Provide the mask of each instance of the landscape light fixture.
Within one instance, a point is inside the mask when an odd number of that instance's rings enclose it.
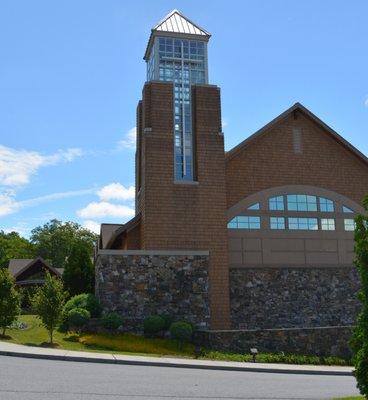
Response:
[[[256,363],[256,357],[258,353],[258,352],[257,348],[252,348],[250,349],[250,353],[251,353],[253,358],[253,362]]]

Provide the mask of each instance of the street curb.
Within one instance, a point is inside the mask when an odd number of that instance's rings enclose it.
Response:
[[[282,369],[269,367],[249,367],[247,366],[241,367],[221,365],[206,365],[191,363],[193,364],[185,364],[174,362],[170,363],[161,361],[128,360],[115,359],[117,358],[112,354],[113,359],[95,358],[80,356],[71,356],[26,353],[11,351],[0,350],[0,355],[6,356],[27,358],[62,361],[114,364],[124,365],[143,366],[178,368],[231,371],[254,372],[270,373],[289,374],[317,375],[348,376],[353,376],[353,373],[348,371],[326,370],[297,369],[287,368]]]

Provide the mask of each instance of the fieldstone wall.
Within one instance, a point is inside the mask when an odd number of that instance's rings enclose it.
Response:
[[[357,296],[359,288],[359,279],[356,269],[352,267],[298,268],[235,268],[230,270],[230,294],[232,329],[255,329],[334,326],[345,326],[354,325],[360,306]]]
[[[214,350],[241,353],[249,353],[251,348],[257,348],[258,352],[284,353],[305,355],[332,356],[342,357],[347,359],[351,357],[351,351],[349,347],[349,343],[352,332],[352,327],[343,327],[338,327],[300,328],[256,330],[208,331],[196,332],[195,340],[199,344]]]
[[[141,251],[106,251],[100,252],[96,260],[96,294],[100,301],[104,312],[118,312],[124,318],[124,327],[129,330],[142,331],[144,318],[150,315],[167,314],[174,316],[178,320],[183,319],[192,323],[198,329],[208,329],[210,320],[208,271],[209,261],[208,252],[184,252],[177,254],[173,252],[162,252],[158,254]]]

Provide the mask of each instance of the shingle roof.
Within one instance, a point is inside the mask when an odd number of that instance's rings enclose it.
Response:
[[[9,262],[8,269],[12,276],[16,276],[15,275],[29,264],[33,262],[35,260],[33,259],[11,259]]]
[[[161,34],[168,35],[172,34],[176,36],[195,36],[207,41],[210,38],[211,34],[185,16],[178,10],[175,9],[168,14],[157,24],[151,29],[151,34],[145,52],[144,59],[147,60],[153,43],[153,39],[156,34]]]
[[[54,268],[47,263],[42,257],[38,257],[34,259],[11,259],[9,262],[8,269],[12,276],[15,278],[34,264],[35,262],[40,261],[50,270],[56,274],[56,275],[61,276],[62,274],[60,270],[60,268]]]
[[[101,224],[100,235],[100,247],[101,249],[105,249],[108,243],[115,232],[120,228],[124,226],[123,224]]]

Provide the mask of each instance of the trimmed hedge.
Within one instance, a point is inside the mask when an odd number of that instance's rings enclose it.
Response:
[[[101,320],[101,323],[104,328],[110,330],[116,330],[122,325],[123,321],[122,317],[118,314],[114,312],[112,312],[104,315]]]
[[[85,326],[88,322],[90,318],[90,313],[88,310],[81,308],[73,308],[67,312],[67,318],[68,324],[70,327],[81,328]]]
[[[170,329],[170,333],[172,338],[178,340],[182,345],[182,343],[190,341],[192,337],[193,331],[192,325],[189,323],[182,321],[178,321],[180,322],[175,322],[171,324]]]
[[[157,315],[153,315],[153,316],[146,317],[144,321],[144,331],[145,335],[153,335],[157,334],[165,329],[165,325],[166,325],[165,321],[162,317]]]

